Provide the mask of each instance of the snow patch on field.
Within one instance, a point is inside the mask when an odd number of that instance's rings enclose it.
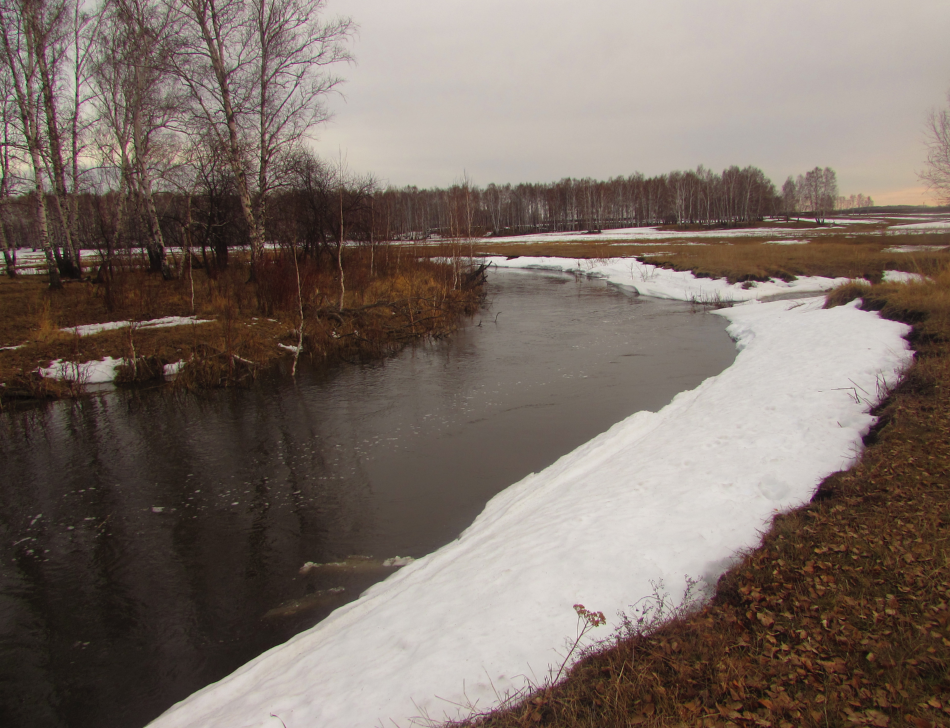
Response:
[[[124,359],[115,359],[110,356],[103,359],[80,363],[57,360],[52,361],[49,367],[37,369],[38,373],[44,377],[69,381],[85,384],[100,384],[114,381],[117,367],[123,363]]]
[[[892,230],[899,230],[903,231],[914,230],[933,230],[931,229],[944,230],[950,227],[950,220],[943,219],[945,220],[934,220],[926,222],[921,222],[898,225],[893,225],[889,228]]]
[[[102,384],[112,382],[116,379],[117,368],[127,361],[123,358],[104,357],[104,359],[78,363],[61,360],[53,360],[48,367],[35,370],[44,377],[86,384]],[[165,378],[172,379],[178,374],[185,365],[184,360],[164,365],[163,372]]]
[[[280,720],[287,728],[409,724],[414,717],[455,717],[468,706],[487,709],[508,692],[543,679],[563,661],[565,641],[576,635],[575,603],[603,612],[615,628],[618,610],[628,610],[660,581],[677,594],[689,576],[711,586],[738,550],[756,545],[771,516],[807,501],[822,478],[851,464],[861,453],[861,438],[875,422],[869,411],[912,359],[904,336],[910,328],[849,305],[823,310],[821,298],[746,303],[721,311],[740,352],[733,366],[679,396],[659,412],[638,412],[545,469],[501,491],[456,541],[408,565],[310,629],[173,707],[153,723],[156,728],[272,726]],[[595,274],[647,294],[688,300],[716,291],[750,299],[761,293],[625,260],[596,262],[519,259],[505,265],[544,267]],[[805,278],[796,284],[766,283],[761,287],[780,292],[827,290],[835,281]]]
[[[138,322],[128,321],[121,321],[74,326],[62,329],[62,331],[75,334],[79,336],[87,336],[96,334],[101,332],[132,327],[136,330],[180,326],[180,325],[210,323],[210,320],[203,320],[193,316],[187,317],[169,316],[161,318]]]
[[[699,239],[708,238],[734,238],[787,236],[797,237],[803,234],[825,231],[827,228],[783,230],[775,227],[761,228],[721,229],[687,231],[661,230],[655,226],[650,227],[636,227],[605,230],[600,233],[580,232],[552,232],[513,236],[505,236],[481,238],[479,242],[512,244],[525,243],[578,242],[611,242],[623,241],[633,244],[649,245],[658,240],[667,240],[679,238]]]
[[[885,253],[902,253],[935,252],[946,249],[950,246],[920,245],[902,245],[900,246],[894,246],[881,250]]]
[[[185,360],[179,360],[179,361],[163,365],[163,376],[167,379],[172,379],[177,376],[185,365]]]
[[[921,274],[902,271],[888,270],[883,273],[883,281],[886,282],[898,283],[921,282],[927,280],[927,277]]]

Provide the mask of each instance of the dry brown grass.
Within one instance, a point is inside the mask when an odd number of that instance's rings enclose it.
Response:
[[[542,686],[517,705],[472,721],[481,726],[767,726],[912,726],[919,728],[950,725],[950,342],[950,267],[944,266],[931,281],[907,285],[854,285],[829,297],[832,305],[862,295],[866,306],[914,324],[912,339],[918,357],[900,385],[878,410],[879,424],[868,437],[862,460],[850,470],[828,477],[807,506],[776,517],[761,546],[748,554],[720,580],[714,600],[693,615],[678,615],[648,631],[617,636],[603,648],[579,662],[558,686]]]
[[[884,270],[900,270],[928,275],[944,267],[950,259],[946,251],[923,253],[905,253],[883,252],[892,245],[873,241],[822,239],[807,244],[791,245],[761,244],[753,242],[740,242],[691,247],[650,258],[649,262],[679,270],[691,270],[700,277],[726,278],[733,283],[749,280],[763,281],[773,277],[788,280],[801,276],[821,275],[831,277],[864,278],[872,282],[879,282]]]
[[[295,345],[299,341],[300,312],[296,274],[300,271],[304,316],[304,354],[316,361],[353,360],[384,356],[421,337],[441,335],[453,329],[460,314],[475,311],[482,299],[478,286],[456,285],[451,267],[402,255],[377,255],[371,275],[368,257],[360,251],[351,252],[345,266],[347,296],[340,311],[337,273],[329,262],[301,259],[295,268],[291,255],[275,255],[250,283],[248,268],[237,261],[228,270],[209,276],[203,270],[169,283],[139,270],[120,270],[109,283],[69,282],[61,291],[49,291],[44,277],[34,276],[0,280],[0,347],[21,347],[14,350],[0,350],[0,401],[78,396],[83,389],[40,377],[34,371],[58,359],[76,363],[109,357],[128,359],[129,365],[118,371],[120,383],[159,381],[164,364],[186,360],[176,386],[194,388],[238,385],[250,381],[263,366],[290,354],[277,344]],[[139,330],[134,323],[171,315],[197,317],[210,323]],[[62,330],[76,325],[130,320],[132,326],[84,337]]]

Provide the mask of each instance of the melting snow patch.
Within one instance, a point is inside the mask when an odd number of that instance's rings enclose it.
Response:
[[[105,357],[105,359],[80,363],[57,360],[52,361],[50,367],[40,368],[36,370],[43,377],[76,382],[83,384],[100,384],[114,381],[117,367],[123,363],[124,359],[115,359],[111,357]]]
[[[66,332],[73,333],[79,336],[86,336],[95,334],[105,331],[133,327],[137,330],[142,329],[170,327],[191,324],[209,323],[212,321],[198,319],[194,316],[188,317],[171,316],[140,322],[122,321],[83,325],[61,329]]]
[[[172,379],[177,376],[185,365],[185,360],[180,360],[177,362],[170,363],[163,366],[163,374],[165,378]]]
[[[889,270],[884,272],[883,277],[884,282],[902,283],[917,282],[921,282],[928,279],[921,274],[902,271]]]
[[[882,252],[889,253],[905,253],[928,252],[935,252],[946,249],[950,246],[916,245],[903,245],[886,248],[882,250]]]
[[[891,230],[898,229],[902,230],[943,229],[947,229],[950,225],[950,220],[934,220],[932,221],[898,225],[891,226]]]

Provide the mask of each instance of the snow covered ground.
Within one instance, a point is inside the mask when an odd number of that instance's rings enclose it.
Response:
[[[884,272],[882,282],[897,283],[920,282],[926,280],[926,276],[921,274],[902,271],[896,271],[888,270]]]
[[[43,377],[87,384],[102,384],[114,381],[116,377],[116,369],[125,361],[120,358],[104,357],[103,359],[77,363],[61,360],[55,360],[51,362],[49,367],[37,369],[38,373]]]
[[[135,322],[127,321],[121,321],[83,325],[62,329],[63,331],[81,336],[93,335],[105,331],[127,328],[133,326],[134,330],[171,327],[190,324],[210,323],[210,320],[203,320],[193,316],[188,317],[174,316]]]
[[[921,252],[930,253],[939,251],[945,249],[950,246],[926,245],[902,245],[887,248],[882,250],[882,252],[889,253],[910,253]]]
[[[543,233],[504,237],[480,238],[481,243],[540,243],[560,241],[573,242],[605,242],[610,243],[622,241],[626,243],[650,245],[660,240],[713,238],[781,237],[798,238],[806,234],[812,235],[832,232],[841,233],[840,229],[825,227],[810,229],[753,228],[737,229],[707,230],[685,232],[661,230],[656,227],[637,227],[605,230],[601,233],[569,232]],[[871,221],[861,219],[862,223]]]
[[[891,226],[891,229],[899,232],[918,230],[935,231],[933,230],[941,231],[950,229],[950,220],[944,219],[940,220],[931,220],[924,222],[920,222],[905,224]]]
[[[848,282],[849,278],[800,277],[790,283],[775,279],[768,282],[754,282],[750,284],[730,284],[724,279],[697,279],[691,273],[666,270],[629,258],[614,258],[606,260],[576,259],[525,256],[509,260],[502,257],[485,258],[485,261],[499,267],[556,270],[578,274],[586,274],[601,277],[619,286],[635,290],[640,294],[654,297],[705,303],[760,300],[778,296],[786,297],[795,294],[812,295],[824,292],[838,285]]]
[[[314,627],[170,709],[152,724],[158,728],[284,726],[291,728],[407,725],[488,708],[509,692],[544,680],[564,660],[565,642],[576,637],[574,603],[605,612],[610,626],[661,581],[672,595],[680,594],[688,577],[712,586],[739,549],[755,546],[773,514],[805,502],[823,477],[852,463],[873,420],[868,411],[912,358],[903,337],[908,329],[850,305],[823,311],[821,297],[763,303],[754,301],[721,311],[740,350],[733,365],[656,413],[638,412],[550,466],[499,493],[458,540],[405,567]],[[689,300],[716,294],[746,299],[765,294],[826,290],[834,282],[824,279],[771,283],[748,290],[628,261],[567,262],[567,266],[649,294]],[[512,267],[565,266],[565,261],[522,258],[497,264]],[[610,628],[599,628],[592,636],[606,638]]]

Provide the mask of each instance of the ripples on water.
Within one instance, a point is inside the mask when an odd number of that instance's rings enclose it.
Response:
[[[3,417],[0,436],[0,725],[139,727],[179,700],[309,626],[393,570],[379,561],[394,556],[421,557],[458,536],[498,490],[543,467],[637,410],[662,408],[675,394],[726,368],[736,354],[720,317],[692,314],[684,304],[631,297],[601,282],[563,275],[504,271],[491,274],[490,305],[451,339],[417,346],[386,362],[270,377],[250,390],[179,396],[167,391],[113,392]],[[371,558],[300,574],[304,562],[337,562],[353,555]]]

